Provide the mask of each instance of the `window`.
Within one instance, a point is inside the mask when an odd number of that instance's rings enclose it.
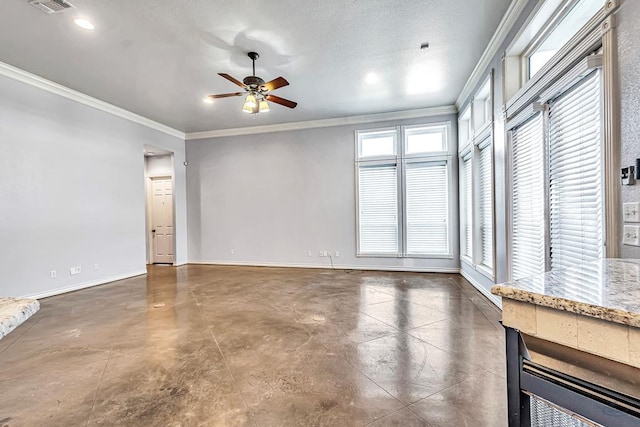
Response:
[[[478,145],[479,155],[479,202],[480,218],[479,222],[480,226],[479,235],[481,239],[481,243],[480,264],[492,270],[493,266],[493,172],[493,164],[492,145],[489,137]]]
[[[398,236],[399,232],[398,223],[398,173],[396,165],[363,165],[359,170],[359,198],[360,250],[366,253],[391,254],[397,253],[398,248]]]
[[[563,5],[565,11],[560,14],[560,20],[556,24],[557,19],[552,19],[548,26],[541,41],[532,45],[524,55],[527,68],[527,79],[529,79],[542,69],[542,68],[570,39],[575,34],[577,30],[583,27],[603,6],[603,0],[571,0]]]
[[[515,279],[605,257],[617,257],[619,224],[616,214],[606,217],[605,206],[616,206],[619,194],[618,179],[615,157],[619,151],[616,127],[617,116],[613,77],[614,73],[615,31],[611,15],[618,6],[617,2],[598,0],[547,0],[541,2],[521,34],[507,51],[504,68],[507,79],[512,76],[509,71],[509,54],[524,55],[530,63],[539,60],[533,57],[539,52],[543,60],[544,51],[553,51],[551,59],[530,72],[531,79],[518,87],[515,92],[505,94],[507,101],[505,105],[511,164],[510,185],[506,187],[511,194],[510,257],[511,278]],[[532,48],[516,50],[523,42]],[[605,153],[612,158],[605,163]]]
[[[512,159],[512,221],[511,264],[513,279],[518,279],[540,273],[546,270],[544,217],[545,219],[544,174],[545,156],[544,147],[542,114],[538,113],[526,122],[511,131]]]
[[[439,123],[419,126],[406,126],[389,129],[356,132],[357,152],[356,164],[357,184],[358,255],[369,256],[441,257],[451,257],[450,232],[450,204],[449,195],[450,159],[448,139],[448,124]]]
[[[503,86],[504,99],[509,107],[528,87],[539,82],[559,64],[570,62],[578,55],[582,54],[580,44],[585,33],[598,25],[613,9],[606,0],[545,0],[537,2],[534,12],[510,45],[506,50],[503,62]],[[577,36],[579,32],[583,37]]]
[[[493,121],[492,74],[474,95],[469,105],[459,117],[459,129],[465,129],[459,133],[460,185],[460,215],[461,257],[465,264],[469,265],[486,276],[493,279],[494,273],[494,242],[493,175],[493,136],[492,129]]]
[[[472,263],[473,253],[473,231],[472,227],[473,221],[472,170],[472,155],[470,149],[466,154],[461,157],[460,180],[461,215],[461,236],[462,240],[461,244],[462,256]]]
[[[513,280],[550,270],[595,260],[604,257],[604,222],[602,153],[603,149],[601,126],[601,71],[595,70],[582,77],[578,82],[547,101],[542,112],[537,112],[529,119],[511,130],[512,158],[512,204],[513,208],[511,265]]]
[[[406,235],[406,255],[434,254],[439,255],[449,255],[448,228],[448,219],[449,215],[448,198],[449,189],[448,182],[448,169],[446,161],[439,162],[428,161],[416,163],[405,163]]]
[[[550,218],[550,254],[551,268],[566,267],[602,258],[604,242],[603,238],[602,157],[600,115],[601,103],[600,96],[600,71],[595,71],[576,86],[549,104],[549,196]]]

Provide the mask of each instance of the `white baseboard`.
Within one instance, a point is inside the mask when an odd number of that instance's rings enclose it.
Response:
[[[459,274],[464,277],[468,281],[480,292],[495,305],[502,310],[501,298],[497,296],[492,294],[486,289],[482,286],[474,279],[467,273],[461,269]]]
[[[183,266],[188,264],[190,262],[186,261],[181,261],[177,262],[174,262],[173,265],[175,267]]]
[[[28,298],[39,299],[88,288],[112,282],[146,274],[147,274],[147,270],[140,270],[120,275],[109,277],[79,284],[72,285],[47,291],[40,293],[23,296],[23,298]]]
[[[392,266],[357,266],[340,264],[328,265],[324,265],[297,263],[260,262],[225,261],[206,260],[190,260],[187,264],[204,265],[217,265],[240,266],[265,267],[292,268],[321,269],[354,270],[387,271],[421,272],[430,273],[460,273],[460,268],[442,268],[420,267]]]

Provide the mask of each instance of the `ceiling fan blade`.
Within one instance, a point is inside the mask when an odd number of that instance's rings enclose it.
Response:
[[[272,91],[281,87],[283,87],[289,85],[289,83],[286,79],[282,77],[277,78],[265,83],[263,86],[267,91]]]
[[[214,95],[208,95],[207,98],[213,99],[231,97],[244,95],[246,93],[244,92],[237,92],[235,93],[218,94]]]
[[[268,95],[264,98],[268,101],[276,103],[284,106],[290,108],[295,108],[297,105],[297,103],[274,95]]]
[[[233,77],[225,73],[218,73],[218,75],[243,88],[246,88],[246,85]]]

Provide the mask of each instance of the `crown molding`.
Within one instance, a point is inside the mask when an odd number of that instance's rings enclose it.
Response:
[[[452,105],[447,106],[391,112],[354,116],[350,116],[335,118],[267,125],[241,128],[233,128],[209,131],[187,133],[185,140],[191,140],[257,134],[285,131],[330,127],[358,124],[381,122],[426,117],[438,116],[457,113],[457,108]]]
[[[4,76],[30,85],[88,106],[105,112],[158,131],[184,140],[185,133],[160,123],[82,93],[23,70],[0,61],[0,76]]]
[[[475,87],[485,75],[485,71],[495,56],[498,52],[500,47],[513,27],[527,5],[528,0],[513,0],[510,5],[493,35],[481,57],[457,99],[455,103],[456,107],[460,109],[465,101],[470,97]]]

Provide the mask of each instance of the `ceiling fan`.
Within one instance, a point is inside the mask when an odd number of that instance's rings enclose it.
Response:
[[[259,58],[259,54],[255,52],[249,52],[248,55],[253,64],[253,75],[245,77],[242,82],[225,73],[217,73],[222,77],[243,88],[246,92],[240,92],[212,95],[207,96],[208,99],[213,100],[218,98],[222,98],[246,95],[243,111],[248,113],[255,114],[259,112],[265,112],[269,111],[268,101],[290,108],[295,108],[298,103],[270,94],[270,92],[290,84],[284,77],[279,77],[267,82],[255,75],[255,61]]]

